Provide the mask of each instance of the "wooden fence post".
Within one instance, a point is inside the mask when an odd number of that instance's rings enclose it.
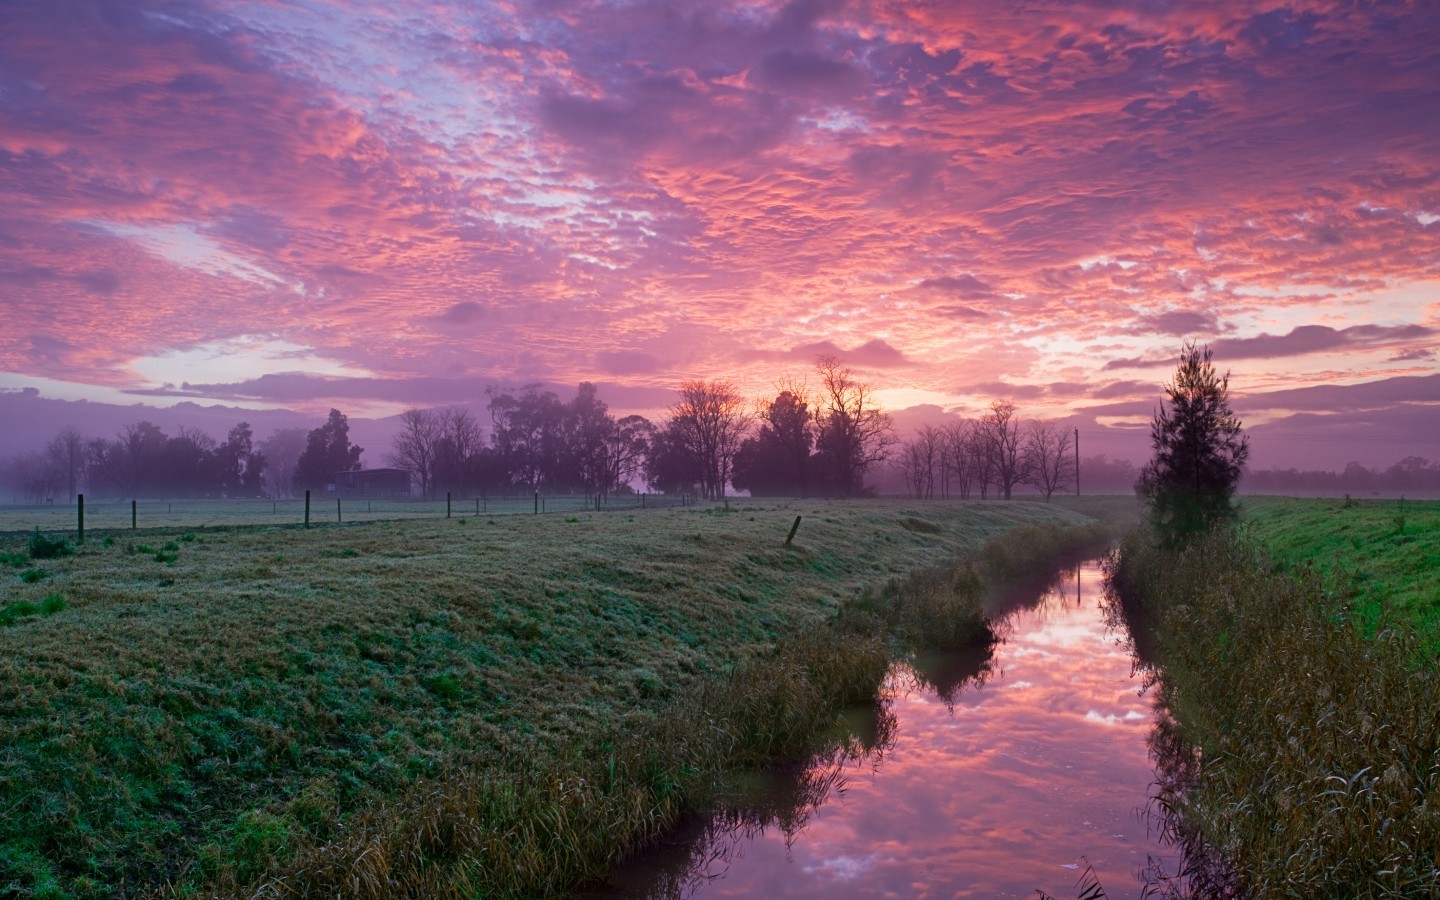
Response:
[[[308,528],[310,522],[311,492],[308,488],[305,492],[304,527]]]
[[[132,499],[131,509],[132,515],[132,530],[137,530],[137,510],[138,502],[134,499]]]
[[[452,497],[451,492],[447,491],[446,504],[446,519],[451,518],[451,509]]]
[[[341,515],[341,499],[338,495],[336,499],[337,517],[337,523],[342,522]]]
[[[801,515],[797,515],[786,539],[785,546],[790,546],[797,531],[800,525],[802,517]]]
[[[78,504],[77,508],[78,520],[78,541],[83,543],[84,539],[84,496],[81,492],[77,497]]]

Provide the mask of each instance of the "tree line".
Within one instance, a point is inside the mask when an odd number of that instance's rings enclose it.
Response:
[[[1049,501],[1054,493],[1072,488],[1075,483],[1075,450],[1070,431],[1047,419],[1022,420],[1013,402],[996,400],[981,418],[958,421],[945,426],[924,426],[902,445],[895,464],[910,495],[916,498],[950,497],[969,498],[977,491],[983,500],[993,491],[1008,501],[1017,485],[1031,485]]]

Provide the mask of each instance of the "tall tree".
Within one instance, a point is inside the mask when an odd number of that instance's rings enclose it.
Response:
[[[297,464],[307,445],[307,429],[297,428],[277,429],[259,445],[259,453],[266,462],[261,478],[263,490],[272,497],[289,496],[295,488]]]
[[[739,447],[750,420],[745,401],[731,383],[724,381],[685,381],[679,390],[680,398],[672,407],[669,428],[686,448],[697,469],[695,474],[703,495],[713,500],[722,497],[730,478],[734,456]]]
[[[360,469],[360,459],[363,449],[349,442],[348,418],[337,409],[331,409],[326,423],[308,433],[306,447],[297,461],[295,480],[296,488],[300,490],[323,490],[327,484],[333,484],[337,472]]]
[[[479,453],[484,449],[482,428],[472,412],[464,407],[454,407],[440,411],[441,436],[437,444],[435,467],[435,490],[456,490],[463,494],[471,492],[481,485]]]
[[[392,449],[386,458],[392,466],[410,471],[413,482],[420,488],[422,499],[432,498],[435,469],[439,445],[443,432],[443,423],[441,417],[435,410],[412,408],[400,413],[401,429],[393,439]]]
[[[510,482],[536,491],[543,486],[557,487],[563,479],[560,469],[560,457],[564,444],[565,406],[553,392],[542,390],[539,384],[524,387],[519,396],[490,390],[488,407],[492,421],[491,441],[509,475]]]
[[[1048,503],[1055,492],[1073,485],[1075,461],[1069,431],[1049,420],[1037,419],[1029,422],[1025,427],[1022,448],[1022,467],[1025,473],[1025,480],[1043,493]]]
[[[1183,345],[1174,379],[1163,386],[1169,402],[1162,401],[1152,420],[1151,436],[1153,456],[1142,471],[1138,488],[1150,501],[1152,522],[1167,541],[1176,542],[1234,516],[1231,500],[1241,478],[1249,451],[1248,437],[1242,433],[1242,424],[1228,405],[1228,376],[1216,374],[1209,346],[1202,349],[1188,341]]]
[[[607,495],[613,492],[625,492],[641,471],[654,433],[654,427],[647,419],[638,415],[630,415],[612,423],[605,433],[602,445],[603,460],[601,490]]]
[[[896,442],[891,419],[879,406],[869,385],[856,380],[851,370],[831,354],[817,358],[816,369],[820,379],[818,452],[828,463],[837,491],[844,496],[854,496],[863,492],[865,474],[872,466],[885,460]]]
[[[1021,454],[1021,430],[1015,403],[1008,401],[996,400],[991,403],[990,410],[979,422],[981,440],[986,458],[986,473],[988,480],[1000,490],[1006,500],[1011,499],[1014,486],[1025,478],[1024,460]]]
[[[67,495],[71,501],[75,499],[85,467],[86,457],[85,438],[75,428],[66,428],[56,435],[46,446],[45,453],[55,467],[62,472],[62,479],[67,491]]]
[[[975,447],[976,428],[974,421],[962,420],[946,426],[943,435],[943,464],[950,476],[950,484],[961,499],[969,499],[972,488],[978,482],[983,454],[977,453]]]

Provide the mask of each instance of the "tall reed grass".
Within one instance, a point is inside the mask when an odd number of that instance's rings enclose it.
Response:
[[[1128,620],[1139,641],[1151,636],[1152,675],[1167,714],[1160,716],[1151,742],[1161,773],[1156,802],[1164,827],[1185,853],[1186,864],[1173,882],[1197,896],[1358,897],[1440,897],[1440,675],[1435,654],[1401,629],[1382,628],[1373,638],[1357,622],[1345,593],[1331,589],[1313,569],[1275,566],[1251,543],[1233,531],[1221,529],[1176,552],[1161,549],[1143,532],[1133,533],[1109,562],[1112,611]]]

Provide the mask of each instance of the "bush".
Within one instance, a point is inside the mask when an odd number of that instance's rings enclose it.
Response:
[[[66,538],[51,538],[44,534],[37,528],[29,540],[29,554],[31,559],[51,559],[70,555],[75,551]]]

